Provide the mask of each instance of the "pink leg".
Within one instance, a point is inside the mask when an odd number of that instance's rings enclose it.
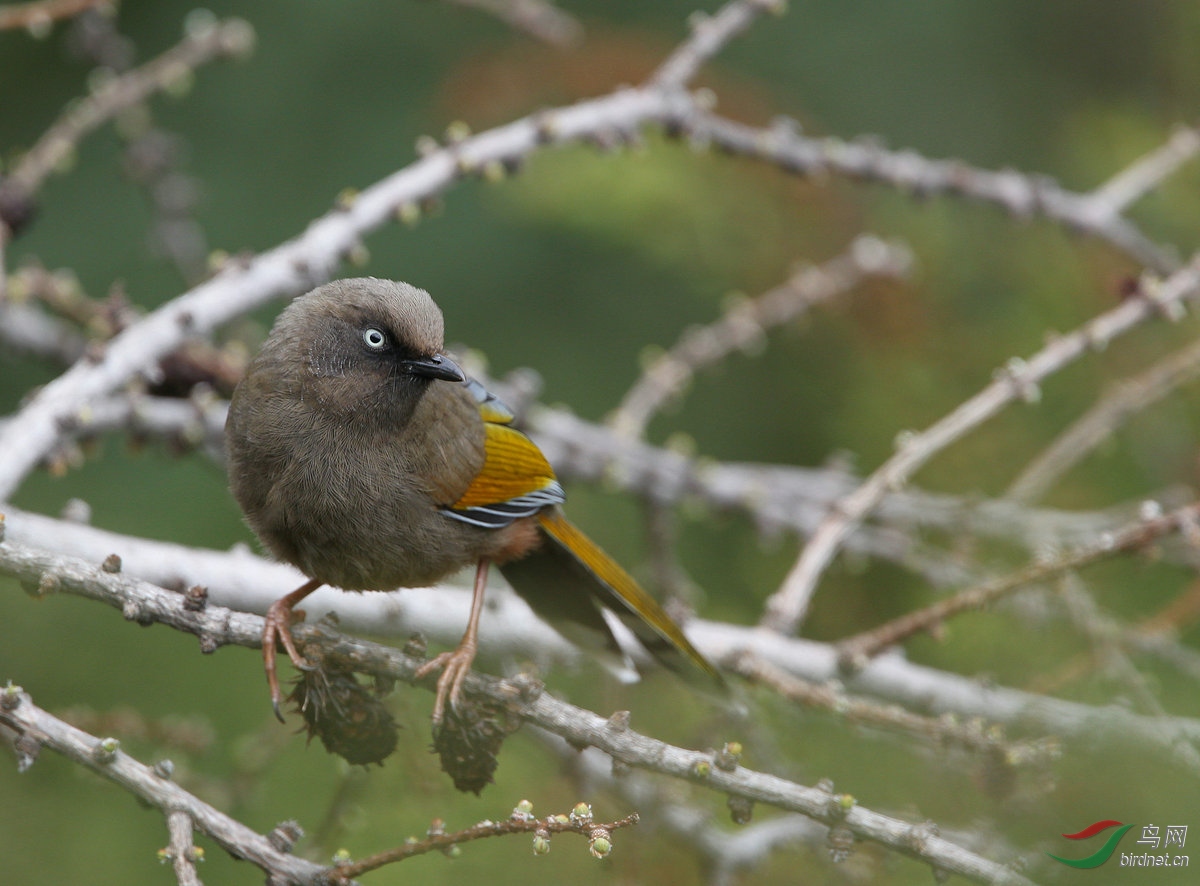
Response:
[[[265,617],[262,639],[262,651],[266,676],[269,687],[273,710],[280,722],[285,722],[280,708],[281,694],[276,666],[277,641],[282,643],[293,664],[299,668],[306,669],[310,667],[309,663],[299,654],[290,630],[290,625],[296,619],[293,607],[322,585],[321,581],[311,579],[299,588],[271,604]]]
[[[476,571],[471,609],[467,628],[458,646],[452,651],[442,653],[424,664],[417,670],[415,677],[419,679],[439,668],[444,668],[438,680],[432,720],[435,727],[441,723],[447,699],[451,706],[456,706],[462,685],[476,654],[478,629],[484,598],[490,560],[486,557],[480,559]]]

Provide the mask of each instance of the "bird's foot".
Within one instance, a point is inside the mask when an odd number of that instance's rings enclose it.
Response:
[[[301,670],[312,670],[314,666],[299,653],[290,629],[292,623],[303,620],[305,613],[301,610],[293,610],[291,602],[286,597],[272,603],[265,616],[262,638],[262,648],[265,672],[270,692],[272,708],[277,719],[281,722],[285,722],[281,709],[282,696],[276,666],[277,642],[282,644],[294,666]]]
[[[475,643],[465,639],[456,649],[441,653],[418,668],[414,676],[418,680],[441,668],[442,672],[437,681],[436,695],[432,718],[432,723],[435,728],[441,725],[445,711],[447,700],[452,708],[457,708],[458,701],[462,686],[475,658],[477,647]]]

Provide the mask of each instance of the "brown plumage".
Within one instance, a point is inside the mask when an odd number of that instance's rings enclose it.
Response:
[[[274,662],[277,639],[297,665],[303,665],[288,630],[294,605],[322,584],[361,591],[430,585],[468,565],[476,565],[475,594],[468,628],[458,648],[426,663],[422,673],[443,667],[433,719],[440,721],[446,701],[454,702],[472,660],[488,565],[494,561],[538,613],[559,624],[569,621],[606,646],[617,645],[599,609],[612,608],[656,657],[675,668],[685,662],[718,684],[721,679],[660,608],[634,581],[560,514],[563,493],[543,455],[527,437],[509,426],[509,412],[443,354],[443,315],[426,292],[403,283],[369,278],[335,281],[297,299],[285,309],[233,395],[226,428],[231,488],[253,530],[272,554],[297,566],[311,580],[269,608],[262,651],[277,714],[279,691]]]

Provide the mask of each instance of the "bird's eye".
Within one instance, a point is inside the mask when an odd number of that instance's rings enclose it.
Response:
[[[387,343],[387,335],[381,330],[374,327],[369,327],[363,331],[363,340],[367,347],[373,350],[380,350],[384,348]]]

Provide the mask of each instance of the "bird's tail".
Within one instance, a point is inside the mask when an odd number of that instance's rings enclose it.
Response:
[[[606,609],[615,615],[657,661],[689,680],[709,689],[725,690],[725,682],[715,667],[693,646],[670,616],[621,566],[557,511],[543,511],[537,518],[544,537],[543,544],[530,555],[501,565],[501,572],[538,615],[558,627],[580,628],[614,652],[622,651],[601,611]],[[580,632],[564,631],[570,639],[577,639]]]

